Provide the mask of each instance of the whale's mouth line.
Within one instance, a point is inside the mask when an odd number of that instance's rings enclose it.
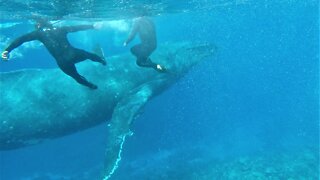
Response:
[[[187,51],[194,51],[196,52],[205,54],[210,55],[217,51],[217,47],[209,43],[204,43],[197,45],[193,47],[186,48]]]

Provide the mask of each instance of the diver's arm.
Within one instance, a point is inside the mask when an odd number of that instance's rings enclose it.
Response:
[[[35,40],[37,40],[37,32],[35,31],[30,33],[29,33],[22,36],[14,40],[4,51],[8,51],[8,53],[9,53],[16,48],[23,44],[23,43]]]
[[[61,29],[67,32],[74,32],[81,31],[85,30],[94,29],[94,26],[92,25],[79,25],[77,26],[70,26],[62,27]]]
[[[133,26],[132,31],[131,30],[130,34],[127,39],[124,43],[124,45],[127,45],[128,44],[133,40],[137,33],[139,29],[139,25],[138,24],[140,23],[136,22],[135,22]]]
[[[4,60],[8,60],[9,57],[9,53],[16,48],[23,44],[23,43],[35,40],[37,40],[37,32],[35,31],[30,33],[29,33],[20,37],[16,39],[5,49],[1,55],[2,59]]]

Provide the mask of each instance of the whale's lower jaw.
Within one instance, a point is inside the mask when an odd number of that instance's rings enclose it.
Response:
[[[4,151],[13,150],[29,146],[35,145],[43,142],[44,141],[46,140],[42,139],[27,139],[29,140],[24,140],[12,142],[8,141],[4,142],[1,142],[0,151]]]

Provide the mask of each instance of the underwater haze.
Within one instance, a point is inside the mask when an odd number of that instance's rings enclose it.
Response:
[[[131,126],[132,136],[128,137],[124,145],[119,166],[110,179],[115,180],[215,180],[232,180],[297,179],[316,180],[320,179],[319,170],[319,2],[315,0],[258,0],[188,0],[184,1],[164,0],[120,0],[72,0],[64,1],[50,0],[46,1],[36,0],[0,0],[0,50],[4,49],[16,38],[34,29],[32,17],[41,16],[52,20],[56,26],[83,24],[102,22],[102,29],[71,33],[68,37],[73,46],[90,51],[99,43],[103,49],[106,59],[128,52],[133,45],[139,42],[137,38],[127,47],[122,46],[130,31],[133,20],[143,8],[154,21],[157,31],[158,45],[164,45],[168,42],[178,42],[189,41],[199,43],[210,43],[217,47],[216,53],[192,68],[186,75],[165,91],[148,102]],[[107,141],[106,130],[108,119],[105,123],[74,134],[46,141],[36,145],[12,150],[0,151],[0,180],[101,180]],[[53,58],[41,44],[35,41],[24,44],[10,53],[10,61],[0,61],[0,72],[9,72],[24,69],[49,69],[58,68]],[[134,56],[129,56],[128,63],[136,62]],[[4,119],[0,118],[0,126],[4,126]],[[7,90],[3,88],[0,93]]]

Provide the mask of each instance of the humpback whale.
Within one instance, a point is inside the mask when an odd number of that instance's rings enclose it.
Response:
[[[86,129],[106,122],[107,143],[103,179],[108,179],[116,169],[121,159],[121,151],[126,138],[131,135],[130,125],[143,107],[150,99],[163,91],[184,75],[193,66],[210,56],[214,54],[216,47],[210,44],[185,42],[177,42],[173,43],[163,43],[151,57],[157,63],[164,64],[168,69],[169,73],[159,73],[152,69],[140,68],[135,64],[134,57],[127,53],[108,58],[108,66],[103,66],[89,62],[83,62],[77,65],[79,72],[98,85],[99,89],[91,90],[78,84],[71,78],[65,75],[58,69],[25,69],[16,71],[0,73],[0,150],[8,150],[36,144],[49,139],[60,137]]]

